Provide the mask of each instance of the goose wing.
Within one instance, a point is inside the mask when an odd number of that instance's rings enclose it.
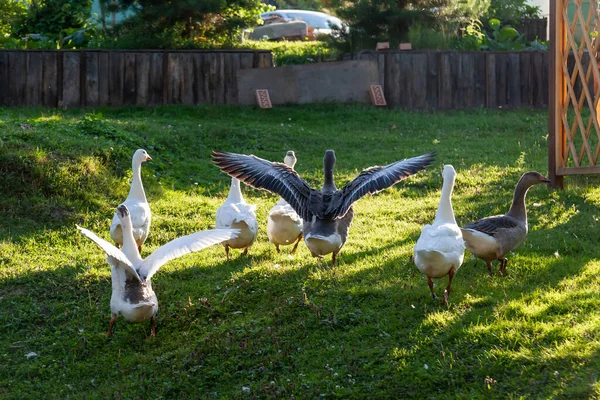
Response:
[[[395,162],[386,166],[379,166],[371,167],[362,171],[357,177],[346,185],[340,190],[334,192],[325,213],[332,218],[341,218],[347,213],[351,205],[366,194],[373,194],[385,189],[410,176],[422,170],[433,162],[436,153],[432,152],[423,155]]]
[[[175,239],[155,250],[152,254],[142,261],[139,269],[140,273],[140,277],[144,280],[150,279],[158,270],[163,265],[169,261],[189,253],[198,251],[215,244],[231,239],[236,238],[239,232],[239,229],[215,229],[195,233]]]
[[[510,229],[519,226],[516,220],[505,215],[500,216],[495,216],[484,218],[480,220],[465,225],[462,229],[474,230],[480,232],[484,233],[491,236],[495,236],[500,230],[505,229]]]
[[[141,281],[140,277],[131,262],[123,252],[112,244],[105,240],[99,237],[88,229],[76,225],[77,229],[81,232],[81,234],[96,243],[107,255],[109,264],[122,267],[125,271],[128,277]]]
[[[280,195],[303,219],[310,220],[311,214],[309,200],[311,196],[311,189],[307,183],[291,168],[284,164],[276,162],[271,162],[252,155],[244,155],[226,152],[213,152],[212,160],[221,170],[247,184],[258,189],[265,189]]]

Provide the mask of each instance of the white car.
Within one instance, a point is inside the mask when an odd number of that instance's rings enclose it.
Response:
[[[268,24],[268,21],[279,22],[289,22],[297,20],[304,21],[308,27],[314,29],[313,33],[315,36],[321,34],[327,34],[329,35],[333,33],[332,27],[342,28],[344,23],[338,18],[321,12],[300,10],[278,10],[274,11],[268,12],[261,14],[261,18]]]

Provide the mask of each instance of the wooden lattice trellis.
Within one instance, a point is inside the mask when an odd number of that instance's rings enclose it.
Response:
[[[551,47],[550,83],[549,160],[549,174],[555,186],[562,186],[563,175],[600,173],[600,166],[598,160],[600,153],[600,123],[598,118],[600,114],[600,38],[598,34],[600,30],[600,19],[597,0],[590,0],[589,9],[585,10],[588,5],[581,0],[551,0],[551,23],[550,27]]]

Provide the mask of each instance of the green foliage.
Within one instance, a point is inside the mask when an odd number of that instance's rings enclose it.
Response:
[[[169,0],[147,0],[142,2],[140,7],[130,8],[132,15],[112,29],[105,32],[107,47],[128,48],[206,48],[232,45],[241,41],[243,29],[254,26],[259,22],[261,12],[271,9],[259,0],[232,0],[222,1],[218,0],[204,1],[188,0],[173,2]]]
[[[351,36],[347,42],[351,45],[353,51],[366,48],[373,49],[377,42],[389,42],[394,48],[399,43],[407,39],[410,26],[416,23],[428,25],[435,20],[435,8],[443,5],[446,0],[413,0],[407,1],[385,0],[332,0],[331,5],[337,16],[343,20],[348,22]]]
[[[510,26],[502,26],[501,22],[495,18],[487,22],[492,32],[485,31],[482,24],[479,20],[473,19],[463,28],[461,37],[456,40],[454,47],[460,50],[474,51],[481,50],[504,51],[533,50],[538,50],[542,51],[547,50],[547,44],[537,40],[528,44],[523,35],[519,34],[517,30]]]
[[[305,10],[322,11],[324,7],[323,0],[275,0],[274,2],[278,10],[279,9],[296,9]]]
[[[426,282],[409,258],[421,228],[434,219],[440,196],[442,164],[453,164],[458,173],[453,198],[454,213],[461,226],[480,217],[507,212],[515,183],[525,170],[547,170],[547,110],[481,110],[421,113],[353,105],[283,106],[267,110],[245,107],[168,107],[91,110],[0,109],[0,348],[0,395],[3,399],[218,398],[338,398],[349,399],[424,398],[477,399],[598,398],[600,362],[600,264],[597,239],[600,199],[600,179],[596,176],[567,176],[565,190],[555,191],[538,185],[527,193],[529,233],[525,242],[509,255],[508,276],[489,276],[483,263],[467,257],[455,276],[448,307],[432,300]],[[259,236],[247,257],[235,252],[229,263],[220,245],[165,264],[152,280],[159,302],[157,338],[146,340],[149,324],[130,324],[119,318],[113,338],[104,336],[110,316],[110,269],[102,252],[75,230],[75,223],[91,229],[106,240],[114,208],[127,196],[131,175],[131,153],[140,146],[154,158],[142,167],[143,182],[153,213],[153,224],[143,257],[175,237],[214,227],[214,214],[227,195],[230,180],[210,162],[211,150],[237,151],[280,162],[288,149],[297,151],[296,171],[315,187],[323,182],[322,159],[325,148],[337,150],[336,183],[341,187],[365,168],[436,150],[437,163],[390,189],[357,201],[350,236],[333,268],[328,260],[314,259],[302,243],[295,256],[288,256],[289,246],[278,254],[265,235],[265,218],[278,196],[244,187],[245,200],[258,206]],[[441,295],[447,279],[435,280],[435,291]]]
[[[328,60],[335,59],[336,53],[325,43],[321,41],[258,41],[246,40],[238,46],[244,48],[248,48],[260,50],[268,50],[272,52],[275,66],[299,64],[306,64],[320,62]]]
[[[541,18],[541,11],[540,7],[527,4],[527,0],[491,0],[491,4],[486,13],[482,14],[481,17],[486,20],[491,19],[498,19],[504,25],[509,24],[517,27],[522,19],[534,19]]]
[[[64,34],[83,28],[89,20],[91,11],[91,0],[44,0],[42,1],[32,1],[26,17],[17,33],[20,35],[29,34],[40,34],[58,36]]]
[[[410,29],[408,35],[408,39],[411,44],[413,49],[418,50],[424,50],[426,49],[437,50],[451,49],[456,39],[456,34],[452,32],[447,32],[444,26],[442,26],[435,28],[426,27],[420,24],[415,24]]]
[[[19,0],[0,0],[0,40],[9,36],[14,30],[18,29],[20,23],[25,17],[27,13],[27,6],[26,2]]]
[[[470,21],[472,19],[476,19],[487,13],[492,0],[450,0],[445,6],[440,8],[438,13],[439,19],[445,24],[455,25]]]
[[[471,19],[467,25],[462,29],[462,34],[460,38],[456,40],[455,48],[459,50],[470,51],[476,51],[481,50],[486,36],[483,30],[483,26],[481,22],[477,19]]]
[[[524,41],[524,37],[517,32],[518,31],[510,26],[501,26],[499,19],[490,19],[488,24],[492,30],[492,34],[486,34],[482,46],[482,50],[521,50],[525,48]]]

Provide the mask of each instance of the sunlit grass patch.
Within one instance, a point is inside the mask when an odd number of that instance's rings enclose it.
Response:
[[[537,186],[528,191],[529,235],[521,247],[510,253],[506,277],[488,276],[484,262],[467,257],[455,276],[448,306],[432,300],[427,282],[409,259],[422,226],[433,221],[440,197],[442,165],[453,164],[458,173],[453,199],[456,218],[460,225],[508,210],[516,181],[528,169],[547,174],[547,113],[531,110],[418,113],[350,105],[321,105],[263,110],[245,107],[172,107],[87,110],[0,109],[0,347],[0,398],[105,398],[120,397],[241,398],[245,397],[326,398],[592,398],[599,395],[600,262],[597,235],[599,194],[597,177],[567,177],[564,192]],[[129,324],[120,318],[113,338],[105,337],[110,311],[110,271],[103,253],[73,228],[79,223],[109,240],[108,228],[116,206],[126,198],[131,180],[131,154],[141,146],[154,158],[142,167],[142,178],[153,213],[152,228],[142,252],[143,256],[181,235],[215,227],[214,213],[227,196],[231,180],[209,161],[212,149],[250,154],[280,162],[288,149],[296,151],[296,171],[314,187],[321,187],[323,151],[336,150],[336,183],[340,188],[367,167],[435,151],[438,159],[431,167],[385,191],[357,201],[349,238],[332,268],[331,257],[313,258],[303,242],[294,256],[289,245],[278,254],[265,233],[267,214],[279,197],[243,186],[245,200],[257,206],[259,237],[247,256],[234,249],[229,263],[220,244],[166,264],[152,280],[159,299],[158,337],[147,342],[148,324]],[[439,296],[447,284],[445,277],[434,281]]]

